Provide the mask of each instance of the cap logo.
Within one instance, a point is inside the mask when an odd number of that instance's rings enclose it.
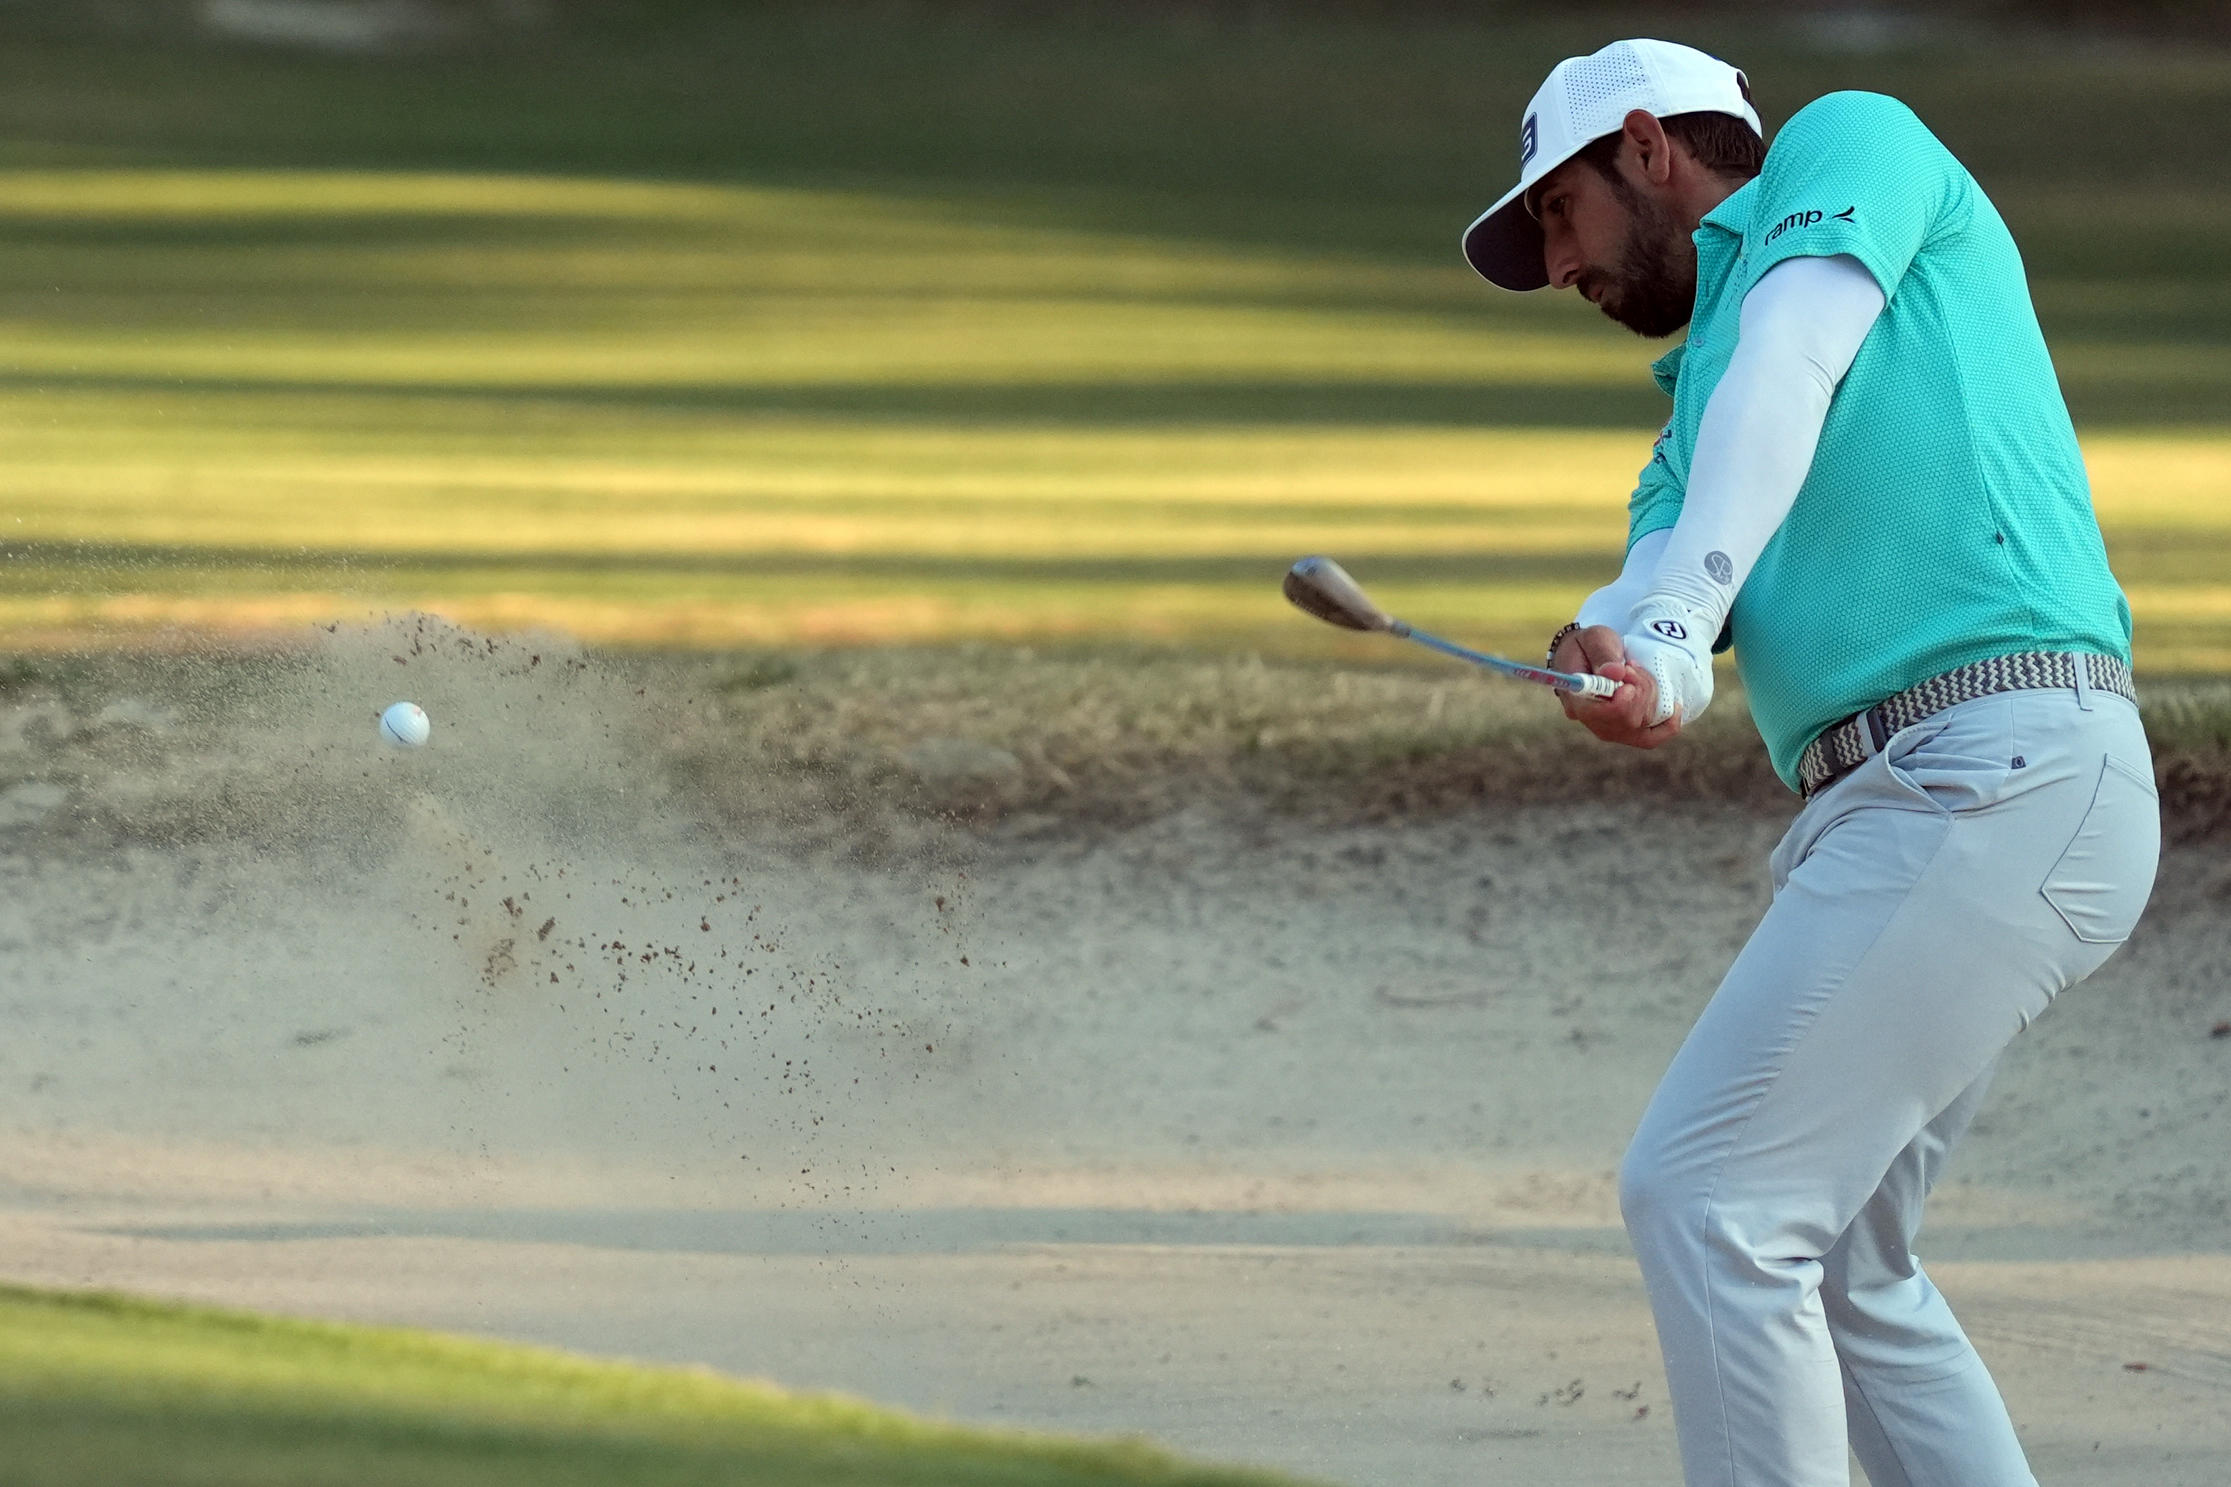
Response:
[[[1538,114],[1528,114],[1523,122],[1520,140],[1520,168],[1522,172],[1537,152],[1539,135]]]

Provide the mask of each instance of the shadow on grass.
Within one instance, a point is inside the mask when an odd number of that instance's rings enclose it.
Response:
[[[1451,379],[1229,378],[1015,382],[889,380],[773,385],[705,381],[636,383],[275,379],[84,373],[0,373],[0,389],[22,392],[91,392],[112,394],[349,398],[375,405],[485,402],[506,405],[801,417],[993,427],[1176,428],[1242,425],[1524,429],[1627,430],[1646,441],[1671,411],[1639,360],[1632,384]],[[2231,428],[2231,376],[2087,374],[2080,343],[2062,355],[2062,389],[2080,431]]]
[[[260,211],[239,215],[215,208],[197,216],[162,216],[139,212],[121,216],[90,209],[59,210],[0,207],[0,250],[108,249],[260,251],[308,247],[367,249],[402,247],[471,249],[476,248],[642,246],[646,229],[660,225],[655,218],[541,208],[531,211],[440,211],[411,209]],[[304,187],[305,196],[315,197],[314,187]]]
[[[49,588],[58,574],[79,573],[177,577],[199,574],[535,574],[562,573],[874,580],[940,586],[1199,585],[1260,584],[1270,595],[1290,560],[1240,554],[1141,557],[1009,558],[982,555],[644,552],[442,550],[431,552],[59,542],[0,544],[0,590]],[[1579,584],[1602,580],[1608,559],[1600,548],[1525,554],[1457,553],[1375,553],[1367,563],[1372,580],[1394,585],[1460,585],[1504,583]]]
[[[509,404],[800,416],[954,424],[1084,427],[1176,427],[1244,424],[1626,429],[1638,433],[1638,466],[1668,404],[1639,369],[1633,388],[1412,380],[1171,380],[1144,382],[983,383],[920,381],[767,386],[706,382],[644,384],[272,380],[229,378],[67,374],[0,374],[0,389],[159,394],[339,397],[394,403],[476,400]]]
[[[2190,584],[2214,587],[2231,584],[2231,527],[2202,525],[2197,518],[2191,525],[2111,529],[2106,533],[2107,549],[2121,579],[2127,584]]]

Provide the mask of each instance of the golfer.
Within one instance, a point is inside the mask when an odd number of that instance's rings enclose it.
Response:
[[[1673,409],[1632,495],[1625,568],[1551,643],[1551,664],[1620,681],[1615,697],[1566,701],[1567,713],[1602,740],[1651,749],[1706,710],[1715,648],[1728,644],[1776,771],[1805,801],[1772,860],[1773,902],[1666,1073],[1621,1168],[1621,1202],[1656,1317],[1690,1487],[1823,1487],[1848,1483],[1846,1440],[1876,1487],[2031,1487],[2035,1482],[1992,1378],[1910,1250],[1928,1190],[1981,1103],[1995,1060],[2011,1038],[2128,937],[2149,895],[2159,850],[2158,798],[2129,675],[2130,612],[2107,563],[2077,445],[2008,229],[1975,180],[1905,105],[1875,93],[1832,93],[1794,114],[1767,148],[1744,75],[1697,50],[1640,39],[1557,65],[1522,118],[1519,185],[1466,231],[1466,257],[1506,289],[1571,288],[1644,337],[1688,336],[1653,367]]]

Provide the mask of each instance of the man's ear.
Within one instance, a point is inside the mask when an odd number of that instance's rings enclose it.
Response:
[[[1661,186],[1668,182],[1672,172],[1671,145],[1660,120],[1649,112],[1638,109],[1629,112],[1623,122],[1622,132],[1638,169],[1650,184]]]

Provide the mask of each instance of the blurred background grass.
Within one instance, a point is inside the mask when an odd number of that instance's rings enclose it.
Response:
[[[2231,61],[2203,7],[2103,39],[2097,21],[1960,3],[1909,14],[1835,9],[1430,7],[559,4],[352,5],[343,0],[125,1],[80,11],[0,10],[0,647],[162,643],[410,605],[485,627],[554,626],[606,644],[722,647],[996,638],[1160,641],[1212,651],[1338,652],[1342,639],[1285,611],[1274,581],[1300,552],[1334,551],[1408,617],[1523,653],[1617,566],[1626,494],[1663,412],[1640,344],[1570,297],[1499,295],[1456,258],[1455,232],[1508,182],[1515,116],[1549,62],[1621,34],[1673,34],[1745,65],[1771,127],[1819,92],[1861,85],[1907,98],[1979,175],[2022,241],[2150,672],[2231,670],[2231,270],[2231,171],[2209,140],[2231,97]]]

